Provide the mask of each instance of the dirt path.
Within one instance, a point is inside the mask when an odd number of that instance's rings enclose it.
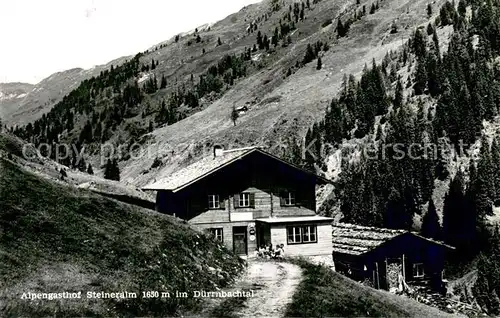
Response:
[[[243,290],[248,291],[253,290],[253,297],[249,297],[245,299],[229,298],[220,298],[208,300],[207,307],[201,315],[211,316],[218,315],[224,312],[224,316],[235,317],[283,317],[286,311],[286,307],[291,300],[302,277],[302,271],[299,266],[283,262],[272,262],[250,261],[246,272],[235,283],[228,291]]]
[[[254,297],[247,299],[246,306],[235,314],[240,317],[257,317],[261,316],[272,317],[283,317],[286,309],[286,305],[290,302],[292,298],[297,286],[300,282],[302,275],[301,269],[296,265],[282,262],[278,263],[263,262],[257,263],[250,263],[246,275],[246,281],[255,287],[261,288],[254,291]]]

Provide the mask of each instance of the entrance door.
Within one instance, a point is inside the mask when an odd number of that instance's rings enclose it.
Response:
[[[247,227],[245,226],[243,227],[233,227],[233,250],[235,254],[240,255],[247,255]]]

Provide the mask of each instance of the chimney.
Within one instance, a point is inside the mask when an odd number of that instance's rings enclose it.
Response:
[[[219,157],[223,155],[224,151],[223,147],[219,145],[215,145],[213,148],[214,152],[214,158]]]

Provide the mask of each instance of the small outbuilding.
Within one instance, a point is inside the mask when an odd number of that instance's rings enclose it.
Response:
[[[446,251],[454,248],[441,242],[429,239],[409,231],[370,227],[341,223],[335,223],[333,227],[333,258],[336,270],[358,281],[368,281],[374,288],[394,291],[404,289],[407,283],[422,284],[428,284],[432,288],[440,291],[444,290],[443,276]]]

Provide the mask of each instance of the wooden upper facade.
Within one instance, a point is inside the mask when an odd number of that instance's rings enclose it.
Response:
[[[146,187],[145,190],[157,190],[157,208],[159,212],[170,214],[189,221],[194,224],[245,221],[268,217],[297,216],[316,215],[316,201],[315,197],[316,185],[329,181],[289,164],[257,148],[234,155],[221,155],[225,160],[221,161],[219,157],[205,158],[205,162],[216,161],[218,165],[204,173],[200,172],[200,164],[196,166],[196,173],[191,172],[194,168],[189,166],[176,173],[180,175],[185,179],[185,183],[181,184],[176,183],[174,188],[168,184],[163,185],[159,183]],[[194,181],[185,177],[189,174],[193,174]]]

